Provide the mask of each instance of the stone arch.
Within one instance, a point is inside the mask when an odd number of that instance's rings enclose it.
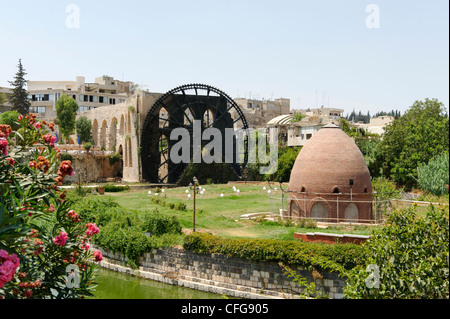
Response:
[[[107,143],[106,137],[107,139],[107,123],[106,119],[104,120],[103,120],[101,129],[100,133],[100,137],[99,144],[100,142],[100,147],[106,149],[107,146],[106,141]]]
[[[359,210],[356,204],[354,203],[350,203],[346,208],[345,210],[344,217],[346,221],[353,222],[358,222],[359,218]]]
[[[129,166],[128,159],[128,139],[125,139],[123,154],[124,162],[124,166],[127,167]]]
[[[131,134],[131,120],[132,116],[130,111],[128,111],[127,122],[127,133],[130,134]]]
[[[116,117],[113,117],[112,121],[111,119],[111,123],[109,133],[108,146],[110,150],[114,150],[116,145],[117,137],[117,122],[118,122]]]
[[[98,140],[98,123],[97,119],[94,119],[92,127],[92,134],[93,144],[94,146],[98,146],[99,145]]]
[[[123,136],[125,133],[125,121],[123,113],[120,118],[119,129],[119,134]]]
[[[313,219],[317,220],[318,222],[322,222],[327,221],[328,216],[328,212],[326,204],[322,201],[317,201],[319,202],[314,203],[312,207],[311,208],[310,217]]]
[[[131,138],[128,138],[128,164],[130,165],[127,165],[131,167],[133,166],[132,153],[132,143]]]
[[[121,156],[120,163],[120,167],[119,176],[117,177],[123,178],[123,170],[124,164],[123,157],[124,157],[122,144],[120,144],[117,151],[120,156]]]

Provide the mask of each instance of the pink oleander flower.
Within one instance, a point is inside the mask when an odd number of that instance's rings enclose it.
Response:
[[[52,147],[54,147],[54,143],[55,143],[57,139],[56,137],[51,135],[52,134],[47,134],[43,136],[44,141],[50,145]]]
[[[64,246],[66,243],[68,239],[67,233],[63,231],[61,231],[58,236],[54,237],[53,240],[54,243],[59,246]]]
[[[8,252],[4,250],[0,250],[0,288],[3,288],[5,283],[9,282],[14,276],[17,268],[19,267],[20,261],[16,254],[9,255],[9,253]]]
[[[0,137],[0,154],[2,153],[6,156],[8,156],[7,152],[8,142],[6,138]]]
[[[18,118],[19,121],[22,121],[23,119],[23,115],[19,115]]]
[[[95,223],[89,223],[85,225],[87,228],[86,232],[85,232],[87,236],[92,236],[99,233],[99,229]]]
[[[77,223],[75,222],[80,222],[80,220],[79,215],[72,210],[70,210],[67,214],[66,216],[70,219],[71,219],[72,222]]]
[[[48,212],[54,212],[55,210],[55,208],[53,204],[50,204],[50,207],[48,208]]]
[[[7,161],[8,161],[10,166],[14,166],[15,164],[15,160],[12,158],[8,158]]]
[[[90,247],[91,246],[87,243],[84,243],[80,245],[80,249],[85,249],[83,250],[88,251]]]
[[[94,256],[94,260],[95,262],[99,262],[101,261],[103,257],[101,252],[98,250],[96,250],[93,255]]]

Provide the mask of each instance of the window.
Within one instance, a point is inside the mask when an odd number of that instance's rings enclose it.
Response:
[[[306,134],[306,139],[309,140],[312,136],[312,134]]]
[[[253,107],[252,103],[247,103],[247,108],[252,109]]]
[[[339,188],[337,187],[336,186],[333,190],[334,195],[335,194],[339,194],[340,192]]]
[[[53,94],[34,94],[28,97],[33,101],[49,101],[53,100]]]
[[[33,106],[29,108],[29,112],[31,113],[38,114],[36,113],[40,113],[42,114],[46,112],[46,107],[44,106]]]
[[[79,112],[84,112],[89,110],[94,109],[94,107],[84,106],[79,106],[78,111]]]
[[[103,96],[99,96],[98,99],[99,97],[99,103],[108,103],[108,98]]]
[[[115,98],[110,98],[110,104],[115,104]]]

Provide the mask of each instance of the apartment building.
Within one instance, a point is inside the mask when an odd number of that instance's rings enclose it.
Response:
[[[336,108],[326,108],[322,107],[320,108],[297,110],[293,109],[290,114],[285,114],[274,118],[267,122],[267,128],[278,128],[278,140],[281,145],[292,146],[302,146],[325,125],[330,124],[338,124],[345,110]],[[294,115],[298,113],[305,115],[301,120],[297,121],[294,120]]]
[[[235,98],[234,100],[243,112],[247,121],[249,128],[265,128],[267,123],[273,118],[277,116],[290,113],[290,99],[283,98],[279,98],[274,100],[259,100],[243,98]]]
[[[118,104],[124,102],[131,94],[131,89],[132,82],[125,82],[117,80],[109,76],[97,77],[93,83],[86,83],[84,76],[78,76],[75,81],[27,81],[27,89],[31,103],[30,112],[36,114],[39,118],[47,120],[54,120],[56,117],[56,103],[61,96],[65,94],[75,99],[79,106],[79,112],[83,112],[103,106]]]

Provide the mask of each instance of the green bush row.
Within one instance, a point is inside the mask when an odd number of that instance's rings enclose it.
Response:
[[[287,264],[303,266],[309,269],[319,269],[340,272],[351,269],[363,262],[363,256],[361,247],[353,244],[338,244],[330,245],[318,243],[310,243],[298,241],[267,240],[259,239],[234,239],[220,238],[211,234],[195,232],[185,237],[183,245],[185,249],[198,253],[218,253],[237,258],[246,259],[257,262],[265,262],[269,261],[280,262]]]
[[[122,253],[127,259],[127,261],[133,263],[143,252],[150,251],[154,249],[166,246],[172,246],[180,241],[181,234],[167,233],[157,236],[147,237],[143,231],[133,227],[124,228],[119,222],[112,222],[101,228],[99,235],[95,239],[94,243],[105,249]]]
[[[104,191],[107,192],[119,192],[126,191],[130,190],[130,186],[126,185],[127,186],[110,185],[106,185],[102,187],[104,187]],[[98,188],[97,186],[97,190],[98,192]]]
[[[182,227],[178,219],[174,216],[168,216],[162,215],[156,212],[139,213],[131,210],[127,210],[122,207],[110,197],[104,197],[90,196],[82,198],[74,195],[70,199],[72,203],[70,207],[78,213],[85,223],[96,223],[100,230],[99,234],[94,238],[94,244],[98,245],[105,249],[121,253],[125,255],[129,262],[133,263],[142,252],[165,246],[171,246],[180,241],[182,231]],[[151,233],[151,237],[148,236],[144,233]]]

